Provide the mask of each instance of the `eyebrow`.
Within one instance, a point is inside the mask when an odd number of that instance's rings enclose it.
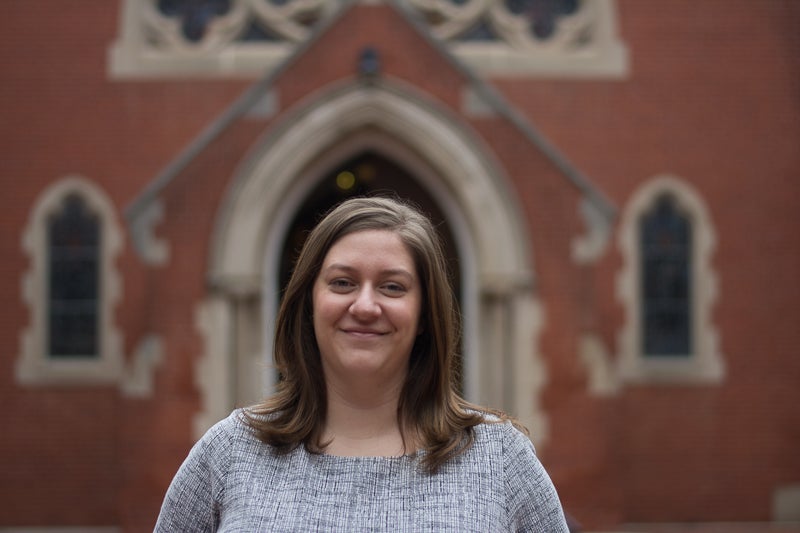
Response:
[[[414,280],[415,276],[410,272],[403,268],[390,268],[388,269],[381,270],[381,275],[388,276],[397,275],[408,278],[410,280]],[[340,263],[334,263],[323,269],[323,271],[329,272],[335,270],[341,270],[350,273],[355,273],[357,269],[346,264]]]

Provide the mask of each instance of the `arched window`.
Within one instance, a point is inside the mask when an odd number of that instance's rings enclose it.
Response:
[[[619,236],[620,249],[623,259],[623,268],[618,277],[617,295],[625,310],[625,320],[619,335],[619,375],[623,381],[658,383],[719,383],[724,377],[724,362],[719,350],[717,332],[712,321],[712,310],[717,297],[717,285],[711,259],[716,240],[708,210],[699,194],[688,183],[673,176],[661,176],[645,183],[633,195],[623,213]]]
[[[29,268],[23,278],[23,297],[29,310],[29,325],[23,333],[21,352],[16,369],[17,381],[23,384],[82,384],[119,382],[123,372],[120,333],[114,321],[113,309],[120,296],[120,281],[114,262],[123,244],[113,205],[103,191],[92,182],[81,177],[69,176],[50,185],[38,198],[31,210],[31,215],[23,236],[23,245],[29,261]]]
[[[677,208],[671,195],[664,194],[656,200],[651,210],[643,215],[639,223],[641,272],[642,350],[644,356],[689,356],[691,351],[691,245],[692,229],[690,221]]]
[[[98,344],[99,294],[101,226],[98,216],[90,211],[84,200],[76,193],[65,198],[61,210],[53,215],[48,222],[48,239],[47,243],[48,263],[48,328],[47,356],[54,358],[67,358],[72,357],[95,358],[99,355]]]

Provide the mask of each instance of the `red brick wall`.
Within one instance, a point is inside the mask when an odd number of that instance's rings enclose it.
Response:
[[[799,4],[789,1],[618,1],[620,32],[631,53],[630,76],[620,80],[500,79],[494,84],[621,208],[644,180],[666,172],[690,181],[707,202],[718,239],[713,264],[720,284],[713,316],[728,369],[721,387],[626,387],[615,398],[590,398],[576,346],[581,332],[597,332],[613,354],[623,317],[614,284],[622,261],[614,240],[598,265],[580,268],[570,261],[570,242],[584,231],[577,216],[578,192],[508,124],[498,119],[464,119],[464,125],[483,137],[510,177],[521,200],[533,242],[538,289],[546,312],[541,344],[550,380],[541,400],[551,422],[551,437],[540,451],[569,511],[588,526],[609,526],[623,522],[768,520],[773,489],[800,480],[800,391],[798,291],[800,170]],[[164,267],[145,267],[132,251],[129,234],[118,263],[123,279],[123,299],[116,311],[128,355],[145,332],[163,335],[166,356],[157,373],[153,399],[124,399],[116,389],[20,388],[12,379],[20,334],[30,318],[21,298],[20,278],[29,265],[19,242],[34,200],[51,181],[76,172],[100,184],[120,212],[180,150],[244,90],[247,83],[216,81],[110,81],[106,75],[106,53],[117,32],[118,3],[105,0],[14,0],[6,5],[0,23],[0,147],[0,202],[0,295],[5,303],[0,313],[0,422],[8,429],[0,441],[4,475],[0,477],[0,525],[124,525],[131,531],[151,529],[165,488],[191,443],[191,421],[200,406],[192,372],[202,348],[194,323],[195,307],[204,294],[210,230],[224,187],[266,123],[241,122],[223,135],[164,193],[168,219],[157,231],[170,241],[172,262]],[[393,46],[379,46],[386,75],[410,84],[444,108],[459,113],[461,78],[388,9],[373,7],[353,11],[277,81],[284,114],[319,94],[321,87],[351,77],[362,45],[391,41]]]
[[[799,4],[785,1],[758,2],[684,1],[661,3],[623,1],[618,4],[620,30],[631,54],[631,74],[624,80],[596,81],[501,80],[496,83],[544,132],[622,208],[642,181],[666,172],[692,183],[708,205],[718,242],[712,261],[720,285],[712,320],[718,330],[727,369],[726,381],[720,387],[628,387],[617,398],[597,401],[570,395],[552,415],[554,437],[548,453],[566,499],[589,523],[608,518],[609,505],[618,500],[617,516],[627,521],[765,520],[770,518],[772,492],[780,485],[800,480],[800,462],[791,449],[800,443],[799,363],[795,348],[800,340],[797,305],[798,297],[800,202],[800,121]],[[592,321],[613,351],[623,315],[615,296],[615,276],[622,265],[615,242],[603,261],[590,273],[597,310]],[[584,482],[587,469],[600,472],[596,460],[605,442],[605,474],[594,486]]]
[[[0,314],[0,421],[5,428],[0,443],[3,473],[0,477],[0,525],[104,525],[144,521],[151,527],[166,485],[187,446],[188,428],[172,446],[174,426],[188,426],[197,407],[195,397],[177,399],[178,408],[165,401],[123,400],[116,388],[19,387],[14,380],[14,366],[20,350],[20,335],[30,320],[21,296],[21,275],[30,267],[21,247],[22,233],[37,197],[51,182],[75,172],[97,183],[109,196],[119,213],[118,220],[125,234],[125,249],[117,264],[122,276],[122,301],[116,310],[117,321],[124,333],[125,353],[129,355],[149,326],[148,317],[160,305],[149,286],[153,277],[135,256],[120,212],[176,153],[247,86],[241,82],[117,82],[107,78],[106,54],[117,33],[118,2],[100,0],[55,2],[44,0],[15,0],[4,5],[0,25],[0,147],[0,185],[1,189],[0,290],[4,304]],[[144,467],[155,463],[157,475]],[[185,331],[195,331],[190,321]],[[159,374],[159,383],[170,380]]]

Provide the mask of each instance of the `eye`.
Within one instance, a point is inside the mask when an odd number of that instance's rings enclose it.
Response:
[[[393,282],[386,282],[382,287],[387,294],[391,296],[399,296],[407,292],[405,286],[399,283]]]
[[[345,278],[335,278],[328,283],[329,287],[335,292],[345,292],[349,290],[355,286],[353,282]]]

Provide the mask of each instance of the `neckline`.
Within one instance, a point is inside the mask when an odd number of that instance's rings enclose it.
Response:
[[[340,455],[323,452],[319,453],[313,453],[306,450],[304,446],[300,446],[305,454],[310,456],[319,458],[326,461],[333,462],[396,462],[419,459],[424,454],[424,450],[418,450],[400,455],[393,456],[371,455]]]

